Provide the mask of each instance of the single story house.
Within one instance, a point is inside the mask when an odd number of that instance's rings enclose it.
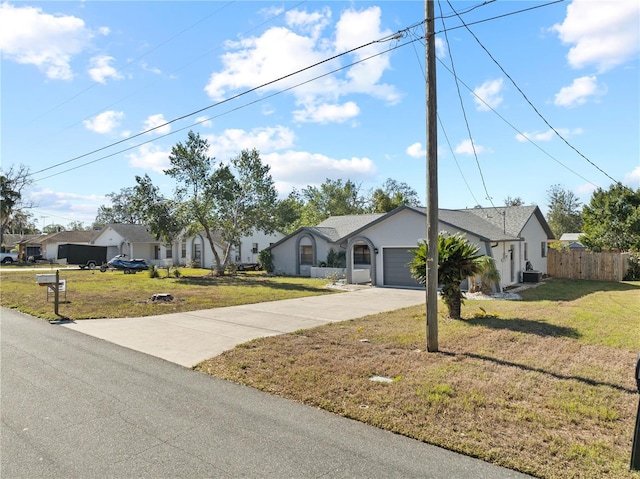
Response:
[[[32,257],[35,259],[41,259],[41,248],[39,243],[34,244],[30,243],[44,236],[40,234],[21,234],[5,233],[2,235],[3,241],[2,245],[6,251],[18,251],[21,259],[25,259]]]
[[[154,264],[158,266],[165,266],[167,263],[172,264],[172,249],[165,246],[161,240],[156,239],[154,235],[150,233],[145,225],[135,224],[127,224],[115,223],[104,226],[95,236],[91,242],[94,245],[107,247],[107,259],[109,260],[119,254],[125,254],[130,258],[137,258],[146,260],[150,264]]]
[[[98,232],[94,230],[72,230],[70,231],[63,231],[45,235],[41,235],[37,238],[33,238],[24,244],[27,257],[32,256],[36,259],[37,255],[36,252],[39,250],[40,259],[52,262],[57,262],[58,248],[60,244],[72,243],[79,244],[90,244]]]
[[[183,266],[190,264],[199,267],[211,269],[215,267],[215,260],[213,252],[204,231],[192,236],[179,238],[174,246],[175,251],[173,256],[178,264]],[[231,248],[229,259],[229,263],[258,263],[258,256],[261,251],[284,237],[284,233],[276,232],[269,234],[255,230],[249,236],[241,238],[239,245]],[[222,261],[225,245],[219,234],[214,234],[214,246]]]
[[[303,276],[310,276],[313,268],[326,259],[332,249],[334,253],[344,253],[346,261],[346,283],[370,282],[373,286],[412,287],[419,286],[411,276],[408,264],[418,243],[426,238],[426,209],[402,206],[388,213],[339,216],[331,217],[314,227],[302,227],[270,246],[276,273]],[[501,277],[501,288],[518,283],[522,280],[522,272],[531,269],[546,273],[547,242],[555,238],[538,206],[513,206],[509,207],[462,209],[458,210],[439,209],[439,231],[465,234],[468,241],[479,247],[480,253],[493,257]]]

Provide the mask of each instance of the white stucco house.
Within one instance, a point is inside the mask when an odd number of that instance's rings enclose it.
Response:
[[[108,260],[119,254],[125,254],[130,258],[144,259],[147,263],[159,266],[165,266],[168,260],[171,265],[172,257],[172,250],[160,240],[150,233],[145,225],[133,224],[122,224],[118,223],[105,225],[95,236],[91,242],[94,245],[107,247],[107,258]]]
[[[412,257],[412,251],[426,236],[426,209],[402,206],[388,213],[341,216],[331,217],[314,227],[302,227],[270,246],[276,273],[291,275],[311,276],[311,268],[326,260],[329,251],[344,252],[346,259],[346,279],[347,283],[370,282],[374,286],[407,287],[418,287],[407,265]],[[452,210],[439,209],[439,231],[465,234],[468,241],[478,246],[481,254],[486,254],[494,258],[500,275],[502,288],[522,281],[522,274],[527,268],[546,273],[547,242],[555,238],[538,206],[507,207]]]
[[[173,246],[173,254],[174,262],[182,266],[190,264],[199,267],[210,269],[215,267],[215,258],[209,242],[203,231],[195,235],[179,238]],[[241,238],[240,245],[232,247],[229,256],[229,263],[258,263],[259,252],[280,240],[284,237],[284,233],[276,232],[269,234],[254,229],[251,235]],[[214,247],[222,260],[224,252],[225,244],[217,233],[214,237]]]

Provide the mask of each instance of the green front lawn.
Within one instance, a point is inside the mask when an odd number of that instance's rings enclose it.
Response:
[[[633,376],[636,357],[640,349],[640,282],[614,283],[552,280],[536,288],[522,292],[523,301],[467,301],[463,307],[463,320],[439,319],[439,353],[425,353],[425,307],[416,307],[278,336],[254,340],[199,365],[196,370],[253,387],[417,439],[539,477],[552,478],[640,478],[640,473],[628,472],[638,396]],[[375,375],[390,379],[388,383],[370,381]],[[440,302],[439,312],[446,311]]]
[[[270,276],[260,272],[241,273],[231,276],[216,277],[209,274],[208,269],[180,269],[181,278],[167,277],[166,270],[160,270],[160,278],[151,278],[147,272],[126,275],[121,271],[109,271],[102,273],[98,270],[60,269],[60,279],[66,279],[66,293],[60,293],[59,315],[74,320],[97,318],[133,317],[189,311],[332,293],[326,288],[327,280]],[[47,288],[36,284],[36,274],[56,272],[54,268],[41,271],[18,271],[0,270],[0,306],[13,308],[43,319],[60,319],[54,314],[53,293],[47,294]],[[168,303],[151,301],[152,294],[167,293],[172,295],[174,300]]]

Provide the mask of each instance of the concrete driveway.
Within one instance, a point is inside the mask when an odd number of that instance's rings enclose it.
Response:
[[[276,335],[314,327],[333,322],[342,321],[425,303],[425,291],[385,288],[367,288],[343,293],[181,313],[133,318],[83,320],[71,323],[63,323],[64,327],[89,335],[187,367],[191,367],[204,360],[215,356],[240,344],[255,338]]]

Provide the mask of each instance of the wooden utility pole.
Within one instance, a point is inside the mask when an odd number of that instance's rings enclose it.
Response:
[[[427,191],[427,243],[426,278],[426,306],[427,352],[438,352],[438,300],[437,296],[438,274],[438,191],[437,164],[437,120],[435,42],[434,7],[434,0],[425,0],[426,36],[426,76],[427,80],[426,91],[426,131],[427,137],[426,141],[427,169],[426,179]]]

